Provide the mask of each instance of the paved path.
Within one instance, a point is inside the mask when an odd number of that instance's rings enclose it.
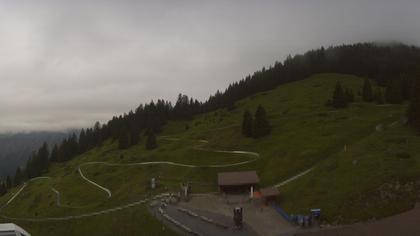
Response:
[[[283,218],[271,207],[265,206],[261,201],[249,201],[249,195],[238,195],[232,196],[230,195],[210,194],[194,197],[188,202],[180,202],[178,206],[195,211],[199,210],[209,212],[227,217],[232,221],[232,211],[233,207],[243,207],[244,215],[244,222],[248,224],[258,235],[271,236],[277,236],[282,234],[296,231],[296,227],[288,222]]]
[[[20,193],[27,185],[27,183],[23,183],[25,184],[14,194],[13,195],[7,202],[6,204],[1,207],[1,209],[2,209],[9,205]]]
[[[91,180],[86,177],[85,176],[81,170],[81,166],[83,165],[94,164],[98,164],[101,162],[89,162],[82,164],[78,166],[78,172],[83,179],[89,183],[93,185],[106,192],[109,199],[112,195],[112,194],[110,190],[102,186]]]
[[[183,225],[200,235],[211,236],[228,236],[232,235],[251,236],[256,236],[258,235],[248,224],[244,223],[244,227],[241,231],[234,229],[232,217],[206,211],[189,209],[191,212],[198,215],[197,217],[192,216],[185,213],[179,210],[177,206],[168,205],[168,206],[164,208],[164,213],[168,215]],[[172,228],[177,229],[176,227],[171,227],[173,224],[161,216],[157,208],[153,210],[154,215]],[[203,220],[199,217],[205,217],[205,218],[221,224],[228,227],[228,228],[221,227]]]
[[[283,181],[273,186],[276,188],[278,188],[301,177],[307,174],[313,170],[315,168],[313,167],[310,168],[298,174]]]

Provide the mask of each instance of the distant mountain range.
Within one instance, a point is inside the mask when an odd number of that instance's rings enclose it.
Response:
[[[68,136],[68,132],[31,132],[28,133],[0,134],[0,178],[4,178],[8,175],[14,176],[15,171],[18,166],[24,166],[26,162],[30,156],[32,152],[36,150],[45,142],[51,146],[59,142],[63,139]]]

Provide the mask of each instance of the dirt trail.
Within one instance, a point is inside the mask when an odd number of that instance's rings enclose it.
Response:
[[[235,150],[231,151],[227,150],[217,150],[201,148],[203,144],[207,144],[209,142],[206,140],[197,140],[200,144],[192,147],[193,149],[218,153],[223,153],[236,154],[247,155],[252,157],[252,159],[240,162],[228,164],[202,165],[193,165],[189,164],[166,161],[141,162],[133,163],[120,163],[98,162],[87,162],[82,164],[78,166],[78,171],[80,175],[84,180],[93,185],[106,192],[108,198],[112,197],[112,193],[111,190],[101,185],[86,177],[83,173],[81,167],[89,165],[94,165],[119,166],[132,166],[155,165],[167,165],[183,167],[190,168],[222,168],[243,165],[253,162],[260,158],[260,154],[255,152],[251,152],[239,150]],[[162,136],[159,138],[165,139],[171,141],[177,141],[180,139],[174,137],[166,136]]]
[[[189,168],[218,168],[229,167],[247,164],[255,161],[260,158],[259,153],[243,151],[241,150],[227,151],[229,150],[221,150],[201,149],[204,151],[210,151],[220,153],[226,153],[248,155],[254,158],[249,160],[236,163],[229,164],[213,165],[194,165],[179,163],[168,161],[143,162],[135,163],[129,163],[125,164],[121,163],[95,162],[88,162],[80,164],[77,169],[79,174],[84,180],[93,185],[106,192],[108,196],[108,198],[112,197],[112,192],[107,188],[102,186],[86,177],[83,173],[81,167],[89,165],[93,165],[122,166],[130,166],[153,165],[168,165],[184,167]],[[147,202],[149,199],[145,199],[138,201],[134,202],[124,205],[103,210],[84,214],[70,216],[60,217],[31,218],[17,218],[9,217],[2,215],[3,218],[11,220],[20,220],[37,222],[46,221],[59,221],[75,219],[104,214],[136,206]],[[5,205],[1,207],[0,211],[1,210],[8,206],[22,191],[27,185],[25,182],[21,189],[12,196]],[[56,194],[57,202],[57,206],[62,206],[60,202],[60,192],[51,186],[50,187],[51,191],[52,191]],[[39,179],[52,179],[49,177],[38,177],[27,181],[30,182],[35,181]],[[176,138],[164,137],[160,138],[166,138],[171,141],[175,141],[180,140]],[[200,143],[203,144],[209,143],[205,140],[199,140]],[[200,146],[196,146],[193,148],[201,148],[201,144]]]
[[[218,153],[222,153],[239,154],[251,156],[252,158],[248,160],[240,162],[228,164],[202,165],[195,165],[166,161],[143,162],[133,163],[125,163],[127,164],[119,163],[97,162],[88,162],[80,164],[77,168],[79,174],[83,179],[106,193],[109,198],[113,196],[111,190],[95,182],[84,175],[82,171],[82,166],[95,165],[118,166],[131,166],[154,165],[169,165],[190,168],[219,168],[230,167],[248,164],[254,162],[260,158],[260,154],[256,152],[251,152],[240,150],[219,150],[202,148],[204,147],[201,147],[209,142],[206,140],[197,140],[200,144],[192,147],[193,149]],[[11,220],[20,220],[37,222],[46,221],[59,221],[75,219],[105,214],[146,203],[149,199],[140,200],[120,206],[94,212],[70,216],[58,217],[30,218],[15,218],[2,215],[3,218]],[[276,185],[273,187],[280,187],[310,172],[314,168],[311,168]],[[8,206],[22,191],[27,185],[27,183],[25,183],[9,200],[5,205],[0,208],[1,210]],[[61,205],[60,196],[60,192],[51,186],[49,187],[56,195],[57,206],[62,207],[69,207],[71,206],[65,206]],[[161,136],[159,137],[171,141],[177,141],[180,139],[167,136]],[[52,179],[49,177],[38,177],[27,181],[29,182],[41,179]],[[70,208],[80,208],[78,207],[72,207]]]
[[[283,181],[273,186],[276,188],[278,188],[282,186],[287,184],[288,183],[300,178],[301,177],[307,174],[313,170],[315,168],[313,167],[310,168],[298,174]]]

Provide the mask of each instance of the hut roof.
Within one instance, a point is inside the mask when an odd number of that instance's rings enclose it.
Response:
[[[257,171],[244,171],[242,172],[227,172],[219,173],[218,176],[218,185],[221,186],[236,186],[252,184],[256,184],[259,182],[259,178],[256,172]]]

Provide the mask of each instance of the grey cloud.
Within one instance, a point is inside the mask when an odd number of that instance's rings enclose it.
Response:
[[[229,1],[62,1],[30,1],[0,1],[0,131],[55,130],[84,127],[93,124],[96,120],[105,121],[115,115],[136,107],[139,103],[161,98],[172,100],[181,92],[204,100],[212,93],[277,60],[282,60],[289,54],[301,53],[309,49],[325,46],[364,41],[401,41],[411,44],[420,44],[420,2],[407,0],[398,1],[382,0],[354,1],[334,0]]]

